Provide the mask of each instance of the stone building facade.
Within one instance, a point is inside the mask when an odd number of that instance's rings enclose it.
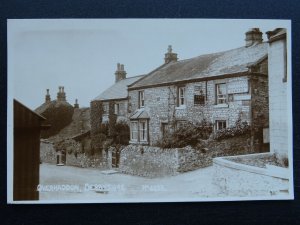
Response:
[[[156,69],[128,87],[128,102],[131,137],[131,144],[155,145],[167,132],[171,132],[182,124],[188,121],[193,123],[200,122],[205,119],[211,122],[216,130],[234,126],[236,122],[239,118],[251,125],[255,129],[254,133],[261,133],[261,135],[255,137],[257,142],[262,142],[262,127],[268,126],[268,44],[262,41],[262,33],[256,28],[249,30],[246,34],[246,46],[223,52],[199,56],[191,59],[178,61],[177,54],[172,52],[171,46],[169,46],[168,51],[165,55],[165,64]]]
[[[127,89],[129,85],[137,81],[143,77],[143,75],[126,78],[126,72],[123,64],[117,63],[117,69],[115,73],[115,82],[112,86],[101,93],[101,94],[91,101],[90,105],[91,113],[91,138],[92,146],[98,146],[95,143],[99,142],[97,134],[101,128],[101,124],[108,123],[109,121],[109,115],[111,110],[116,117],[116,122],[124,121],[129,123],[128,116],[128,91]]]

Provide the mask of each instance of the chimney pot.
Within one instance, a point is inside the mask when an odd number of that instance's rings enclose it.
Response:
[[[74,109],[75,108],[79,108],[78,99],[75,99]]]
[[[177,53],[173,53],[172,50],[172,45],[169,45],[167,51],[167,53],[165,53],[165,59],[164,57],[165,63],[166,63],[173,62],[171,61],[176,62],[178,60],[177,55]]]
[[[45,102],[48,103],[52,100],[51,99],[49,92],[49,89],[46,89],[46,93],[47,91],[45,98]]]
[[[115,82],[117,82],[123,79],[126,79],[126,71],[124,69],[124,65],[119,63],[117,65],[117,71],[115,73]]]
[[[262,43],[263,39],[262,38],[262,33],[259,28],[254,28],[250,29],[245,33],[246,37],[245,42],[246,40],[246,47],[248,47],[253,46],[253,45]]]

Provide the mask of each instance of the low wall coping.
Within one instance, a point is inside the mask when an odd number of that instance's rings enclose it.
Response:
[[[283,168],[276,166],[271,165],[267,165],[267,168],[262,168],[234,162],[226,159],[229,158],[233,158],[251,156],[257,156],[268,155],[271,153],[257,153],[259,154],[243,155],[236,156],[218,157],[213,159],[213,163],[216,164],[230,168],[232,168],[238,170],[242,170],[247,172],[259,174],[267,176],[275,177],[283,179],[289,180],[289,171],[287,168]]]

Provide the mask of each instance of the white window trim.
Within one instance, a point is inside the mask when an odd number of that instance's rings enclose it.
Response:
[[[138,92],[139,98],[139,108],[144,108],[145,104],[145,94],[143,89],[142,91],[140,91]]]
[[[130,123],[130,139],[129,143],[134,144],[140,143],[141,144],[148,144],[149,137],[148,132],[149,127],[148,124],[148,120],[146,119],[141,119],[139,120],[132,120]],[[137,130],[134,132],[137,132],[137,136],[136,134],[137,139],[133,139],[133,123],[136,123],[137,127],[136,125]],[[143,130],[142,128],[142,125],[144,122],[145,126]],[[143,137],[143,131],[145,132],[144,135],[144,140]]]
[[[139,123],[139,138],[140,142],[147,142],[148,140],[148,131],[147,120],[140,120]],[[146,124],[145,125],[144,129],[141,128],[142,124]],[[143,140],[143,133],[144,135],[145,138]]]
[[[139,124],[138,121],[131,121],[130,124],[130,140],[136,142],[138,141],[139,137],[139,127],[138,129]],[[136,138],[137,136],[137,139],[133,139],[133,126],[134,128],[133,124],[134,123],[136,124],[136,128],[135,132],[137,133]]]
[[[223,106],[228,104],[227,93],[227,87],[226,83],[218,83],[215,85],[216,91],[216,105],[223,105]],[[225,85],[225,94],[219,94],[218,91],[219,93],[219,89],[218,86],[220,85]],[[226,101],[222,103],[219,103],[219,99],[220,100],[223,99]],[[221,95],[225,97],[221,98],[218,96]]]
[[[177,108],[185,107],[186,103],[186,95],[185,93],[186,91],[184,86],[180,86],[182,87],[178,87],[178,106]],[[183,90],[183,95],[181,95],[181,90]],[[183,98],[183,104],[181,103],[182,101],[181,101]]]
[[[221,122],[225,122],[225,129],[228,127],[227,120],[221,119],[217,119],[219,120],[215,120],[215,130],[217,131],[222,129],[219,129],[218,123]]]
[[[115,103],[114,108],[114,113],[117,115],[121,114],[120,113],[120,104],[119,103]]]
[[[105,102],[107,103],[103,103],[103,115],[108,115],[109,113],[109,103]]]

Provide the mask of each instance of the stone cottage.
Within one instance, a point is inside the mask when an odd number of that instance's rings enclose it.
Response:
[[[214,131],[233,126],[239,118],[249,123],[257,133],[262,133],[263,126],[268,126],[268,43],[262,41],[262,32],[257,28],[253,28],[246,32],[246,41],[245,46],[230,50],[211,54],[202,55],[190,59],[182,60],[178,60],[177,54],[172,52],[172,47],[169,46],[168,51],[165,55],[165,63],[140,79],[136,82],[132,82],[128,88],[128,102],[130,125],[130,144],[154,145],[158,141],[170,130],[175,129],[188,121],[194,123],[199,122],[205,119],[213,123]],[[262,135],[254,137],[256,142],[262,142]]]
[[[128,115],[130,109],[128,105],[128,86],[134,83],[143,77],[143,75],[136,76],[127,78],[126,76],[126,72],[123,64],[117,63],[117,69],[115,73],[115,83],[110,87],[101,93],[101,94],[91,101],[90,105],[91,113],[91,135],[92,143],[97,142],[97,138],[96,133],[99,131],[101,124],[109,122],[109,111],[113,109],[113,114],[117,115],[117,121],[127,121],[129,124]]]

